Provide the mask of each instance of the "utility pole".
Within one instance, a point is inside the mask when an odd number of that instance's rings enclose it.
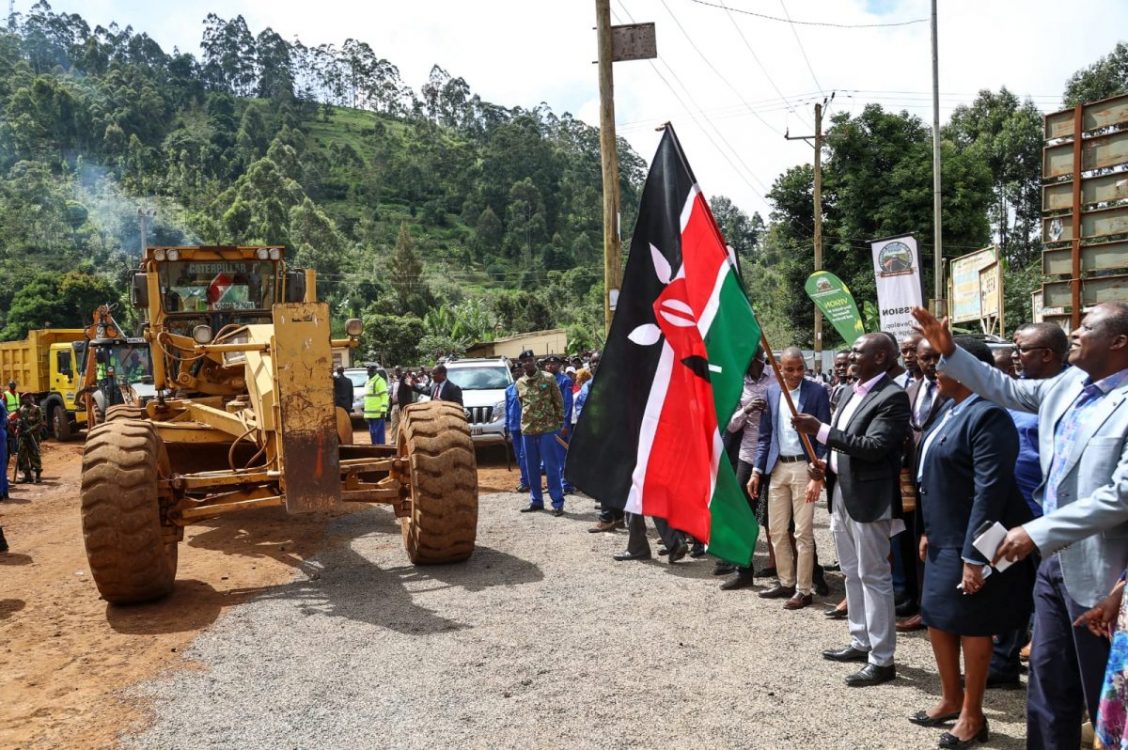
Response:
[[[613,61],[613,47],[610,11],[610,0],[596,0],[596,25],[598,48],[598,71],[600,102],[600,134],[603,198],[604,275],[604,291],[605,334],[609,331],[622,282],[621,259],[621,245],[619,231],[620,193],[619,186],[619,166],[617,153],[612,65]]]
[[[933,157],[934,249],[934,298],[933,311],[939,318],[947,314],[943,273],[941,199],[941,158],[938,65],[937,0],[931,0],[931,33],[933,104]]]
[[[823,103],[815,103],[815,115],[814,154],[813,219],[814,271],[822,271],[822,203],[821,198],[822,176],[821,164]],[[823,318],[821,310],[815,305],[814,316],[814,368],[817,373],[822,373]],[[791,136],[785,132],[785,140],[809,140],[811,136]]]

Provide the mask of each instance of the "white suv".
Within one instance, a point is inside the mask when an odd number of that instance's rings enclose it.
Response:
[[[505,443],[506,406],[505,397],[506,388],[513,382],[509,361],[504,358],[490,359],[464,359],[445,362],[448,379],[462,390],[463,404],[470,427],[472,439],[475,443]]]

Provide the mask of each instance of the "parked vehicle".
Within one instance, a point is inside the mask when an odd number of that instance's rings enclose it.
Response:
[[[509,360],[503,358],[451,360],[445,363],[449,380],[462,389],[464,410],[470,427],[471,438],[475,444],[506,443],[505,426],[506,421],[505,390],[513,381]]]

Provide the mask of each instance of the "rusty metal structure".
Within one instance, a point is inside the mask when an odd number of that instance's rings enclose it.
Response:
[[[413,563],[443,563],[464,560],[473,552],[477,517],[477,484],[474,452],[464,414],[459,405],[433,401],[405,408],[397,446],[353,445],[349,415],[332,404],[332,347],[354,345],[363,328],[358,319],[346,323],[346,338],[332,339],[328,305],[316,300],[316,274],[287,267],[282,247],[149,247],[130,289],[134,305],[146,311],[145,337],[150,347],[156,396],[144,405],[118,405],[107,410],[105,422],[91,430],[83,460],[82,508],[85,543],[92,574],[102,596],[114,604],[156,599],[172,590],[177,561],[177,546],[188,524],[241,510],[282,506],[291,514],[338,510],[345,501],[389,504],[402,524],[405,547]]]
[[[1049,279],[1041,290],[1044,313],[1039,317],[1036,302],[1035,317],[1055,321],[1070,329],[1079,326],[1084,309],[1103,301],[1128,301],[1128,204],[1128,94],[1080,105],[1044,116],[1043,184],[1042,201],[1043,272]]]

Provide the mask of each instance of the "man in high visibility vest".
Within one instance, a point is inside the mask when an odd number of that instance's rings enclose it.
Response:
[[[385,445],[385,422],[389,405],[389,394],[386,380],[380,375],[377,366],[368,366],[368,372],[369,378],[365,386],[364,407],[364,417],[368,424],[371,443],[375,445]]]
[[[17,412],[20,406],[20,398],[17,389],[17,382],[13,380],[8,382],[8,389],[3,393],[6,408],[9,414],[13,414]]]

